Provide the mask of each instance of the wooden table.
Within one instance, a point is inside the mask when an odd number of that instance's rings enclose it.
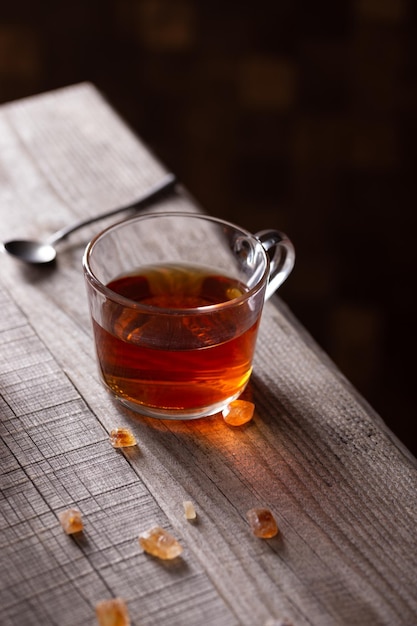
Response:
[[[81,230],[62,245],[56,267],[29,267],[1,253],[0,259],[1,567],[1,624],[5,626],[44,625],[75,626],[95,623],[95,603],[117,595],[126,599],[133,625],[226,626],[236,625],[261,626],[280,624],[284,618],[294,625],[417,625],[417,463],[320,349],[278,298],[266,304],[261,326],[253,376],[248,392],[256,404],[256,416],[248,426],[232,429],[219,416],[190,422],[167,422],[138,417],[113,402],[98,380],[81,262],[86,241],[105,223]],[[0,239],[45,236],[73,221],[130,202],[162,177],[165,171],[91,84],[81,84],[0,106]],[[172,532],[184,546],[183,557],[166,563],[144,553],[138,543],[138,534],[155,523]],[[260,540],[250,533],[245,512],[256,505],[272,509],[281,530],[278,538]],[[117,425],[131,428],[139,441],[139,448],[117,452],[108,442],[108,432]],[[66,536],[59,523],[57,513],[74,506],[82,512],[85,528],[81,536]],[[182,190],[159,204],[157,208],[196,210],[193,200]],[[199,515],[195,524],[184,519],[182,501],[192,500]]]

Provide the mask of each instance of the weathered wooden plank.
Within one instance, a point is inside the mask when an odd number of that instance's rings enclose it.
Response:
[[[85,624],[92,619],[93,605],[103,594],[126,596],[135,624],[263,624],[286,614],[296,625],[377,624],[414,624],[417,620],[417,556],[415,547],[417,463],[321,351],[278,299],[265,306],[252,380],[246,393],[256,402],[256,418],[245,428],[231,429],[218,417],[187,423],[142,419],[112,402],[98,380],[81,265],[82,250],[97,226],[79,233],[63,246],[56,269],[24,268],[10,258],[0,258],[0,373],[2,448],[2,560],[10,564],[13,583],[1,575],[1,603],[7,608],[5,624]],[[81,85],[0,108],[1,238],[27,234],[40,237],[73,219],[130,202],[165,170],[134,137],[90,85]],[[169,567],[143,555],[135,542],[140,525],[153,520],[173,530],[186,546],[184,560]],[[250,534],[244,513],[257,504],[272,508],[282,531],[280,537],[264,543]],[[57,524],[56,511],[78,502],[88,523],[84,541],[65,538]],[[116,453],[107,443],[107,433],[113,426],[132,427],[139,441],[139,452]],[[181,193],[156,208],[195,210],[194,204]],[[181,501],[193,499],[199,514],[197,525],[183,520]],[[56,622],[52,612],[58,608],[62,617]],[[77,612],[68,611],[75,602]]]
[[[47,389],[47,385],[53,378],[51,371],[41,368],[44,363],[58,364],[35,333],[30,333],[34,346],[25,361],[22,355],[28,342],[27,333],[20,333],[20,339],[9,340],[9,330],[0,334],[0,385],[2,400],[8,410],[0,424],[3,447],[2,467],[9,467],[2,480],[2,518],[1,557],[8,578],[2,577],[1,600],[3,624],[84,624],[91,621],[92,607],[98,600],[119,593],[128,599],[132,597],[140,604],[140,614],[145,623],[147,614],[157,613],[158,624],[171,623],[176,614],[184,624],[194,624],[200,603],[204,603],[208,624],[237,622],[196,559],[182,559],[171,566],[159,565],[142,553],[137,540],[140,531],[155,523],[170,528],[166,518],[154,498],[123,455],[118,454],[109,444],[107,433],[66,376],[56,367],[62,379],[58,388]],[[57,515],[60,511],[74,506],[80,509],[85,520],[85,532],[81,538],[68,538],[59,526]],[[5,370],[13,372],[22,383],[22,389],[10,386],[4,376]],[[14,319],[22,330],[23,315],[15,310]],[[33,370],[46,383],[33,385]],[[24,391],[24,383],[37,394],[28,398]],[[37,364],[32,359],[32,353],[36,354]],[[146,593],[148,584],[153,593]],[[165,591],[156,595],[156,589]]]

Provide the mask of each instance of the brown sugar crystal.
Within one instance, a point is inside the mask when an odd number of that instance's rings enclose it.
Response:
[[[133,433],[129,429],[125,428],[116,428],[110,431],[110,441],[111,445],[115,448],[120,448],[133,446],[137,445],[136,439]]]
[[[183,549],[179,542],[169,533],[159,526],[156,526],[142,533],[139,537],[139,542],[144,551],[154,556],[164,560],[172,559],[178,556],[182,553]]]
[[[235,400],[230,403],[222,412],[223,418],[226,423],[231,426],[240,426],[248,422],[252,419],[254,413],[255,405],[251,402],[243,400]]]
[[[58,515],[60,522],[66,534],[72,534],[83,531],[83,523],[81,514],[79,510],[75,509],[68,509],[61,512]]]
[[[247,511],[246,515],[253,534],[258,537],[265,539],[271,538],[277,535],[279,531],[275,518],[269,509],[263,508],[254,508]]]
[[[100,626],[130,626],[130,621],[127,607],[125,601],[121,598],[115,598],[101,601],[96,604],[96,614],[98,622]]]

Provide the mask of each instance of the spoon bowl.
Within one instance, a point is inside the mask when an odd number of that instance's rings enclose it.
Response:
[[[114,209],[79,222],[68,227],[63,228],[52,235],[44,242],[29,240],[11,240],[0,244],[0,250],[28,264],[48,264],[54,261],[57,255],[55,244],[64,239],[71,233],[83,227],[95,222],[112,216],[127,210],[138,210],[144,208],[150,204],[161,198],[174,189],[177,183],[175,175],[169,173],[157,184],[151,188],[142,196],[132,204]]]
[[[56,249],[50,244],[27,240],[13,240],[2,244],[3,250],[10,255],[15,257],[24,262],[34,264],[39,264],[50,263],[55,260],[57,253]]]

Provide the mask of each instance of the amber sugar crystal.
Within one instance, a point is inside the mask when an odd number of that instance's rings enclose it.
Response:
[[[68,509],[61,512],[58,515],[61,525],[64,530],[66,534],[72,534],[83,531],[83,523],[81,514],[79,510],[75,509]]]
[[[111,430],[110,435],[110,441],[111,445],[115,448],[120,448],[133,446],[137,445],[136,439],[133,433],[129,429],[125,428],[116,428]]]
[[[254,413],[255,405],[251,402],[243,400],[235,400],[230,403],[222,412],[223,418],[226,423],[231,426],[240,426],[248,422],[252,419]]]
[[[98,622],[100,626],[130,626],[130,621],[127,607],[125,601],[121,598],[115,598],[101,601],[96,604],[96,614]]]
[[[271,538],[277,535],[279,531],[275,518],[269,509],[263,508],[254,508],[247,511],[246,515],[253,534],[258,537],[265,539]]]
[[[164,560],[174,559],[182,553],[183,549],[180,543],[168,532],[159,526],[156,526],[142,533],[139,537],[139,543],[146,553],[151,554],[151,555]]]

